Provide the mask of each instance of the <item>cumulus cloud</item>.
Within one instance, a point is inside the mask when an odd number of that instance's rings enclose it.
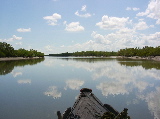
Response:
[[[88,18],[86,17],[91,17],[91,14],[89,13],[81,14],[77,11],[76,10],[75,15],[76,15],[80,17],[85,17]]]
[[[85,5],[83,5],[81,9],[81,11],[86,11],[87,6]]]
[[[127,7],[126,10],[132,10],[132,8],[131,7]]]
[[[1,42],[11,42],[17,40],[22,40],[22,37],[18,37],[15,35],[14,34],[11,38],[7,39],[0,39]]]
[[[131,9],[135,10],[133,11],[137,11],[141,9],[135,7]]]
[[[151,0],[148,5],[147,10],[146,8],[145,12],[140,12],[136,15],[139,16],[146,16],[153,19],[157,19],[156,24],[160,24],[160,6],[159,8],[160,4],[160,0]]]
[[[48,24],[53,26],[57,25],[58,20],[61,19],[61,15],[56,13],[55,13],[51,16],[46,16],[42,18],[46,20],[47,20]]]
[[[147,22],[141,21],[139,23],[135,24],[135,27],[133,27],[137,30],[144,30],[150,27],[145,23]]]
[[[129,22],[129,17],[126,18],[122,17],[124,18],[114,17],[110,17],[106,15],[105,14],[102,18],[101,22],[96,23],[96,26],[98,26],[102,29],[108,29],[112,30],[124,28],[125,27],[127,22]]]
[[[26,29],[22,28],[17,29],[18,32],[31,32],[31,28]]]
[[[132,7],[127,7],[126,10],[130,10],[137,11],[141,9],[135,7],[131,8]]]
[[[50,86],[46,92],[44,92],[44,95],[51,96],[55,99],[58,98],[60,98],[62,96],[61,92],[59,92],[56,86]]]
[[[84,31],[84,27],[79,24],[81,23],[77,22],[71,22],[70,24],[66,24],[66,29],[64,30],[71,32],[73,32]]]
[[[85,5],[83,5],[81,9],[81,13],[82,12],[80,15],[79,11],[76,11],[75,14],[76,16],[83,17],[88,18],[86,17],[90,17],[93,16],[89,13],[85,13],[86,11],[87,6]]]

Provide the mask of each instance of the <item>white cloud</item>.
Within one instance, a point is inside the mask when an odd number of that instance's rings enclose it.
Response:
[[[140,38],[143,39],[145,39],[151,42],[154,42],[155,40],[155,43],[159,44],[160,42],[160,32],[155,32],[157,33],[147,35],[141,34]],[[151,43],[151,44],[152,44],[153,43]]]
[[[140,9],[135,7],[131,9],[133,9],[133,11],[138,11]]]
[[[129,21],[128,22],[129,18],[129,17],[126,18],[122,17],[124,18],[114,17],[108,17],[106,14],[104,17],[103,15],[101,22],[96,23],[96,26],[98,26],[102,29],[110,29],[111,30],[124,28]]]
[[[58,20],[61,19],[61,15],[56,13],[55,13],[51,16],[46,16],[42,18],[46,20],[47,20],[49,24],[50,25],[54,26],[57,25]]]
[[[145,23],[147,22],[141,21],[139,23],[135,24],[135,27],[133,27],[137,30],[144,30],[150,27]]]
[[[22,37],[18,37],[15,35],[12,36],[13,40],[22,40]]]
[[[87,6],[85,5],[83,5],[81,9],[81,11],[86,11]]]
[[[85,18],[89,17],[93,16],[89,13],[81,14],[80,15],[78,11],[76,11],[75,14],[76,15],[80,17],[87,17]]]
[[[66,25],[67,21],[64,21],[63,24]]]
[[[75,15],[76,15],[80,17],[85,17],[85,18],[93,16],[89,13],[83,13],[87,11],[86,10],[87,6],[85,4],[83,7],[82,5],[81,12],[83,12],[81,15],[78,10],[77,12],[76,10]]]
[[[31,28],[26,29],[22,28],[17,29],[18,32],[31,32]]]
[[[0,39],[1,42],[11,42],[17,40],[22,40],[22,37],[18,37],[15,35],[14,34],[11,38],[7,39]]]
[[[145,12],[140,12],[136,15],[139,16],[146,16],[150,18],[157,19],[157,20],[156,24],[160,24],[160,6],[159,8],[160,4],[160,0],[151,0],[148,5],[147,10],[146,8]]]
[[[131,7],[127,7],[126,10],[131,10],[132,8]]]
[[[126,10],[130,10],[137,11],[141,9],[135,7],[131,8],[132,7],[127,7]]]
[[[20,45],[21,47],[22,43],[23,42],[18,42],[14,44],[19,45]]]
[[[64,30],[71,32],[73,32],[84,31],[84,27],[79,24],[81,23],[77,22],[71,22],[70,24],[66,24],[66,29]]]

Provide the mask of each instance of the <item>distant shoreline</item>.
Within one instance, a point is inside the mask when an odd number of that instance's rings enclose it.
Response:
[[[110,58],[114,58],[112,57],[119,59],[117,58],[124,59],[131,59],[140,60],[138,59],[142,60],[140,59],[145,60],[150,60],[159,61],[160,63],[160,56],[150,57],[142,57],[144,58],[136,56],[131,57],[119,56],[110,56]],[[24,60],[35,59],[42,58],[40,57],[34,57],[30,58],[16,57],[11,57],[7,58],[0,58],[0,61],[9,61],[20,60]],[[105,57],[100,57],[103,58]]]
[[[40,57],[35,57],[29,58],[17,57],[11,57],[7,58],[0,58],[0,61],[9,61],[20,60],[24,60],[35,59],[42,58]]]
[[[146,57],[140,57],[136,56],[130,57],[121,56],[117,56],[116,58],[129,59],[133,59],[137,60],[135,59],[139,60],[137,59],[147,60],[160,61],[160,56],[158,56],[152,57],[154,56]]]

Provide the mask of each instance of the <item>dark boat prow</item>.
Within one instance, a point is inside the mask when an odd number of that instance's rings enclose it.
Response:
[[[57,112],[58,119],[130,119],[130,118],[127,114],[128,109],[124,108],[124,110],[120,113],[110,105],[108,104],[104,104],[93,94],[91,89],[86,88],[82,88],[80,91],[80,93],[72,108],[71,107],[66,110],[62,117],[60,111]]]

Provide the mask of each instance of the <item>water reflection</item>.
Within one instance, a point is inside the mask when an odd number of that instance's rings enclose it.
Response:
[[[29,79],[25,79],[27,80],[19,80],[17,81],[19,85],[20,84],[31,84],[31,80]]]
[[[105,96],[112,95],[110,94],[114,95],[123,94],[121,95],[125,94],[129,94],[129,91],[124,84],[120,84],[119,82],[103,82],[101,83],[95,87],[99,90],[101,90],[102,94]]]
[[[72,80],[67,80],[66,83],[66,87],[63,89],[67,90],[67,88],[69,88],[73,90],[79,90],[80,88],[84,83],[84,81],[76,79],[70,79]]]
[[[21,65],[12,65],[9,71],[11,75],[0,76],[1,80],[0,81],[0,92],[2,96],[0,98],[0,103],[3,107],[0,110],[7,115],[11,115],[17,114],[22,113],[22,118],[25,115],[29,115],[31,116],[27,118],[35,118],[31,114],[33,110],[37,118],[47,118],[46,114],[56,118],[57,118],[57,115],[52,113],[58,110],[62,112],[67,108],[73,105],[75,99],[79,92],[78,90],[84,87],[92,88],[96,96],[105,103],[109,103],[119,111],[125,107],[129,108],[129,113],[132,119],[137,119],[137,117],[141,116],[141,118],[149,119],[153,118],[160,119],[160,71],[156,63],[151,61],[127,60],[110,59],[102,58],[103,59],[97,58],[60,58],[46,57],[45,61],[39,65],[35,65],[31,67],[15,67],[18,66],[23,66]],[[4,66],[3,63],[10,63],[8,62],[0,62],[0,72],[2,66],[3,68],[2,73],[7,72],[8,64]],[[12,106],[18,110],[12,114],[9,113],[15,110],[9,107],[14,104],[16,105]],[[24,109],[21,111],[17,106],[17,104]],[[148,62],[150,66],[146,66]],[[21,112],[25,109],[25,113]],[[146,114],[149,117],[145,118]],[[8,105],[4,104],[8,103]]]
[[[152,114],[152,116],[153,114],[155,119],[160,119],[160,87],[155,87],[156,91],[152,91],[147,93],[141,93],[137,94],[137,98],[146,102],[147,102],[148,108]]]
[[[126,101],[126,105],[139,104],[141,100],[142,101],[146,102],[148,106],[148,108],[154,117],[155,118],[160,119],[160,87],[160,70],[159,72],[160,66],[160,62],[150,61],[143,60],[145,61],[132,60],[104,59],[95,59],[88,58],[84,59],[78,58],[72,59],[74,58],[66,58],[68,59],[63,58],[63,59],[70,63],[66,63],[65,66],[69,65],[78,69],[82,69],[90,73],[93,81],[99,82],[100,83],[96,84],[96,88],[102,92],[102,95],[106,96],[106,97],[110,95],[128,95],[128,96],[134,93],[135,97]],[[66,87],[70,87],[68,88],[75,90],[80,88],[78,87],[83,85],[82,81],[77,82],[74,80],[69,80],[67,81],[66,82]]]
[[[39,58],[37,59],[23,60],[9,61],[0,61],[0,75],[5,75],[11,72],[12,72],[13,69],[18,66],[33,65],[34,65],[43,61],[44,61],[44,58]],[[16,73],[15,76],[17,75]]]
[[[141,60],[136,60],[138,61],[132,60],[127,60],[127,61],[122,59],[118,59],[119,63],[122,65],[134,67],[135,66],[141,66],[146,69],[150,69],[155,68],[156,69],[160,69],[160,63],[156,61]]]
[[[61,92],[58,91],[57,86],[50,86],[46,92],[44,92],[44,95],[51,96],[55,99],[58,98],[60,98],[62,96]]]
[[[19,72],[13,71],[11,72],[14,78],[23,74],[21,73],[23,72]]]

